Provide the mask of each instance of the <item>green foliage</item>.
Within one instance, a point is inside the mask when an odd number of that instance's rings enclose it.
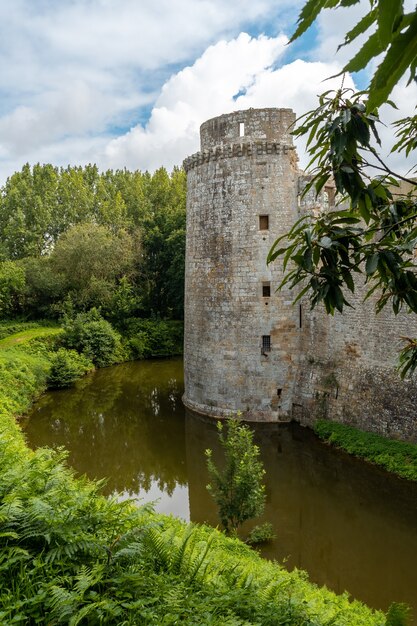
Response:
[[[121,349],[120,336],[113,328],[109,322],[103,319],[96,309],[92,309],[86,313],[80,313],[72,319],[67,319],[63,326],[62,342],[65,347],[70,349],[74,349],[83,354],[95,364],[99,367],[105,367],[118,361],[118,353]]]
[[[40,395],[45,390],[47,376],[49,369],[49,363],[48,359],[40,355],[34,355],[26,352],[20,347],[6,350],[0,350],[0,414],[11,412],[18,414],[22,414],[29,409],[32,399]]]
[[[0,323],[0,340],[20,332],[31,329],[38,328],[41,322],[30,322],[14,320],[6,320],[1,322]],[[42,319],[42,326],[47,326],[48,322]]]
[[[357,72],[367,67],[370,62],[381,54],[385,53],[370,82],[369,93],[368,111],[372,111],[386,102],[392,90],[406,72],[410,71],[409,83],[416,79],[417,59],[417,11],[413,11],[407,14],[404,13],[402,0],[371,0],[369,11],[354,28],[347,33],[344,41],[339,48],[353,42],[361,35],[368,32],[368,36],[359,51],[346,64],[341,72]],[[342,9],[358,4],[361,0],[308,0],[305,4],[299,17],[297,29],[291,39],[293,41],[302,35],[312,24],[324,9]]]
[[[158,314],[164,317],[182,319],[183,315],[184,284],[185,242],[185,218],[186,178],[185,174],[182,170],[174,169],[170,180],[165,170],[162,168],[157,170],[150,181],[148,193],[153,205],[153,210],[145,217],[142,241],[144,255],[140,270],[146,287],[144,298],[145,308],[154,314]]]
[[[349,426],[325,420],[318,420],[315,425],[314,430],[320,438],[335,446],[344,450],[353,455],[366,460],[382,467],[389,471],[409,480],[417,481],[417,445],[388,439],[373,433],[361,431]]]
[[[11,261],[5,261],[0,264],[0,318],[7,318],[13,316],[20,310],[22,297],[25,289],[25,274],[23,269]]]
[[[408,626],[409,622],[411,611],[409,606],[403,603],[393,603],[389,608],[387,615],[386,626]]]
[[[173,356],[182,354],[183,350],[183,322],[170,320],[165,321],[159,320],[144,320],[135,318],[131,318],[124,321],[122,328],[124,340],[126,343],[127,348],[133,359],[141,359],[153,357]]]
[[[276,241],[269,255],[269,263],[282,255],[287,272],[281,285],[302,286],[298,298],[308,292],[312,306],[322,302],[329,314],[349,306],[348,293],[355,291],[355,275],[362,273],[369,286],[368,296],[378,292],[377,313],[389,302],[396,315],[401,308],[417,313],[417,280],[416,263],[417,225],[416,180],[394,173],[385,163],[375,148],[375,143],[381,145],[377,129],[379,118],[377,107],[385,103],[397,108],[388,98],[392,90],[409,68],[410,82],[416,79],[417,57],[417,10],[404,14],[402,0],[371,0],[369,12],[346,35],[340,47],[351,43],[364,34],[369,33],[362,47],[345,66],[341,73],[361,71],[375,58],[382,55],[382,60],[371,80],[367,91],[354,94],[342,88],[334,94],[327,92],[321,95],[318,108],[306,114],[294,132],[295,136],[305,136],[311,160],[308,167],[315,165],[311,180],[304,193],[313,188],[318,195],[328,180],[333,178],[337,190],[349,204],[348,208],[314,216],[303,216],[286,236]],[[292,41],[304,33],[325,8],[342,9],[358,4],[360,0],[307,0],[301,12]],[[404,152],[408,157],[417,146],[417,115],[395,121],[397,141],[391,152]],[[400,356],[400,371],[402,376],[413,373],[417,366],[417,344],[413,338],[405,337],[406,345]],[[408,190],[401,189],[401,183],[408,183]],[[416,171],[412,164],[408,172]]]
[[[50,262],[53,273],[60,277],[63,292],[71,298],[75,310],[87,310],[97,305],[109,308],[121,279],[127,280],[127,275],[133,275],[134,269],[133,237],[121,229],[115,234],[108,227],[89,223],[81,223],[71,228],[59,238],[50,257]]]
[[[250,545],[257,545],[269,542],[275,539],[276,535],[275,535],[273,527],[271,523],[267,522],[260,525],[257,525],[251,530],[247,539],[246,538],[246,543]]]
[[[36,319],[42,317],[56,318],[63,314],[66,299],[70,297],[77,313],[99,306],[105,318],[117,325],[126,316],[157,317],[183,319],[186,175],[183,170],[175,169],[170,176],[163,167],[151,175],[146,172],[110,171],[100,174],[96,166],[57,168],[47,165],[27,165],[7,180],[0,195],[0,276],[0,316],[19,315]]]
[[[217,423],[219,438],[224,455],[224,468],[219,469],[212,460],[212,450],[206,450],[207,465],[211,481],[207,488],[214,499],[219,509],[219,515],[226,532],[234,531],[245,521],[262,514],[265,504],[265,486],[261,483],[265,472],[259,457],[259,449],[253,442],[253,434],[247,426],[241,424],[239,419],[226,419],[225,426],[220,422]]]
[[[48,388],[62,388],[72,386],[74,382],[85,374],[93,369],[93,363],[83,355],[73,350],[68,350],[64,348],[60,348],[51,358],[51,366],[47,380]]]

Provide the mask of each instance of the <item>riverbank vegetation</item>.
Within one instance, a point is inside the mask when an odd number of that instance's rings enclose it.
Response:
[[[265,561],[238,540],[228,538],[218,531],[202,526],[189,526],[179,520],[156,515],[147,507],[137,508],[128,502],[119,502],[101,497],[99,484],[75,478],[65,465],[63,455],[46,449],[29,451],[14,416],[24,412],[45,383],[48,365],[42,358],[40,346],[36,358],[31,358],[30,343],[0,352],[7,375],[7,386],[3,387],[0,408],[0,480],[2,532],[0,538],[0,623],[45,624],[156,624],[210,624],[219,626],[324,624],[380,626],[390,623],[382,613],[373,611],[360,603],[311,584],[304,573],[296,570],[290,573],[277,564]]]
[[[417,481],[417,445],[385,438],[373,433],[361,431],[353,427],[325,420],[320,420],[314,425],[314,430],[321,439],[355,456],[377,465],[403,478],[410,480]]]

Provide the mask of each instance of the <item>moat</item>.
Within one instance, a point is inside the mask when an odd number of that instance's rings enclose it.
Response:
[[[322,444],[313,433],[294,424],[284,425],[255,425],[256,441],[260,447],[266,471],[267,503],[264,519],[273,523],[277,539],[262,552],[265,556],[287,562],[285,567],[306,569],[312,580],[339,593],[344,591],[376,608],[386,609],[392,601],[410,603],[417,619],[417,484],[398,479]],[[76,388],[46,394],[36,405],[23,426],[31,446],[64,446],[69,452],[69,463],[78,472],[94,478],[107,478],[105,493],[118,493],[121,498],[138,498],[139,502],[156,500],[156,511],[172,513],[188,520],[218,524],[215,507],[204,487],[208,481],[204,456],[205,448],[218,449],[214,422],[185,412],[181,399],[183,388],[182,359],[127,363],[98,371],[78,382]]]

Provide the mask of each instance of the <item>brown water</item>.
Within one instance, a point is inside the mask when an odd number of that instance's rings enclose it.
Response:
[[[322,444],[311,431],[295,425],[266,425],[256,425],[255,434],[266,469],[267,504],[264,519],[273,523],[278,538],[264,552],[265,556],[286,561],[288,568],[299,567],[308,571],[311,579],[338,592],[344,591],[376,608],[386,609],[392,601],[410,603],[417,617],[417,484],[398,479]],[[177,515],[187,520],[217,524],[216,509],[206,491],[207,476],[203,451],[209,447],[218,452],[216,428],[212,421],[185,413],[181,400],[183,379],[181,359],[129,363],[98,371],[79,382],[75,389],[49,393],[38,402],[24,425],[30,446],[65,446],[69,452],[69,462],[79,472],[95,478],[107,477],[106,492],[148,501],[157,499],[156,510]]]

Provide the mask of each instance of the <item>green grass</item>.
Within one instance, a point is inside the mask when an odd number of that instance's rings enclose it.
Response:
[[[49,364],[48,355],[31,353],[29,343],[0,352],[1,407],[0,414],[0,624],[135,625],[251,626],[288,625],[380,626],[388,623],[382,613],[373,611],[361,603],[311,584],[304,572],[294,570],[291,574],[278,564],[266,561],[238,540],[228,538],[218,531],[204,526],[189,526],[177,519],[155,515],[148,507],[137,508],[128,502],[121,503],[102,497],[99,484],[76,478],[66,465],[62,454],[43,448],[33,452],[27,448],[21,431],[13,416],[25,412],[33,398],[43,390]]]
[[[410,480],[417,481],[417,445],[389,439],[373,433],[364,432],[349,426],[325,420],[320,420],[314,425],[314,430],[321,439],[355,456],[377,465],[403,478]]]
[[[34,339],[56,336],[63,332],[60,327],[46,327],[38,326],[32,328],[26,329],[10,335],[0,340],[0,351],[20,344],[26,343]]]

